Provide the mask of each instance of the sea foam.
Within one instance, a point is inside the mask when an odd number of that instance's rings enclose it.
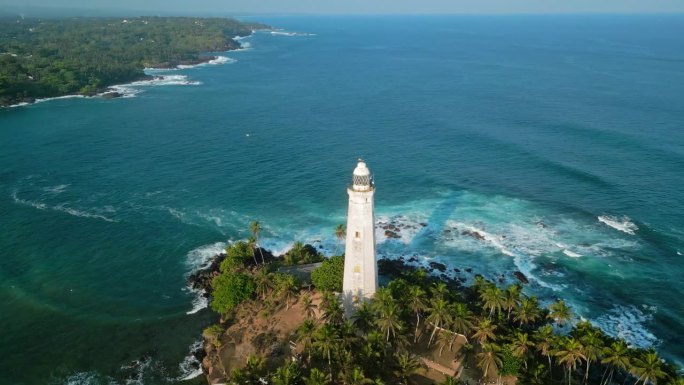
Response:
[[[603,215],[596,217],[599,221],[615,229],[634,236],[638,229],[637,225],[632,222],[629,217],[625,216],[620,217],[614,216]]]
[[[198,340],[192,344],[189,348],[189,352],[184,359],[179,365],[179,372],[180,374],[176,380],[179,381],[186,381],[197,377],[203,374],[201,364],[194,354],[195,352],[203,347],[203,340]]]

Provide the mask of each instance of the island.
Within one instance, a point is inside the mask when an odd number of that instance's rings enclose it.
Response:
[[[624,340],[610,336],[586,320],[579,319],[561,298],[543,307],[537,297],[523,293],[525,280],[502,288],[476,274],[468,284],[445,274],[446,266],[435,262],[420,266],[417,259],[377,260],[381,284],[371,300],[357,302],[351,316],[345,315],[341,297],[344,263],[344,255],[325,257],[313,246],[298,242],[282,256],[275,256],[257,243],[260,225],[256,221],[251,228],[255,237],[230,244],[224,252],[214,257],[210,266],[190,276],[190,285],[205,292],[219,321],[203,330],[204,346],[199,355],[209,384],[333,385],[382,384],[540,384],[654,384],[683,385],[684,381],[677,366],[661,358],[654,349],[642,349],[631,346]],[[335,228],[337,239],[344,240],[344,225]]]
[[[90,96],[106,91],[109,86],[147,79],[144,68],[173,68],[179,65],[197,64],[215,59],[210,53],[238,49],[241,43],[233,38],[247,36],[257,29],[264,29],[269,27],[258,23],[247,23],[228,18],[152,17],[130,18],[15,19],[11,18],[0,19],[0,107],[32,102],[36,99],[78,94]]]

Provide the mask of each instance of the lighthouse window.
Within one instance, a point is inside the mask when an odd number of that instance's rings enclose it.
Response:
[[[357,239],[360,238],[360,232],[356,231],[358,232],[355,232],[355,236]]]

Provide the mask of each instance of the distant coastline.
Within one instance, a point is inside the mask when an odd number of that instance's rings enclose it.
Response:
[[[39,19],[14,20],[6,19],[0,22],[0,103],[0,107],[17,107],[56,97],[96,97],[112,98],[124,96],[116,87],[134,82],[158,80],[163,77],[146,73],[150,69],[164,70],[181,69],[220,60],[221,57],[206,53],[231,51],[243,48],[239,40],[250,35],[257,29],[271,29],[260,23],[244,23],[233,19],[169,17],[139,17],[130,19],[94,18],[43,21]]]

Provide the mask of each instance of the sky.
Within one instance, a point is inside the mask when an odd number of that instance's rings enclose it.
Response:
[[[361,14],[426,14],[454,13],[487,14],[554,13],[684,13],[684,0],[0,0],[0,10],[20,12],[38,7],[53,8],[57,11],[66,12],[70,9],[101,11],[146,11],[150,14],[213,14],[219,15],[230,14],[256,14],[273,13],[300,14],[304,13]]]

